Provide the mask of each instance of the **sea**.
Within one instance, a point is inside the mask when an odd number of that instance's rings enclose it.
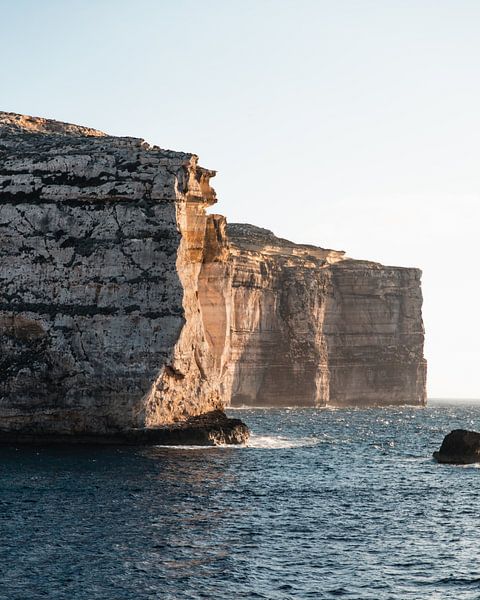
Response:
[[[431,458],[446,433],[455,428],[480,429],[480,404],[464,401],[430,401],[427,408],[343,409],[254,409],[229,411],[251,426],[252,438],[246,447],[124,447],[0,448],[0,600],[48,600],[347,599],[361,600],[480,599],[480,465],[452,466],[438,464]]]

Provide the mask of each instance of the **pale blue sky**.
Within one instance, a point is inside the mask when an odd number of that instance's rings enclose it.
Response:
[[[0,0],[1,18],[0,53],[1,58],[0,109],[55,118],[96,127],[110,133],[140,136],[163,147],[196,152],[204,166],[219,170],[215,181],[219,202],[215,210],[233,221],[252,222],[290,239],[346,250],[349,256],[423,268],[430,397],[480,397],[478,245],[480,185],[480,2],[476,0],[295,0],[135,0]]]

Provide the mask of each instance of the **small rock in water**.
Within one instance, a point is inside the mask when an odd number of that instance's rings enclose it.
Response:
[[[468,464],[480,462],[480,433],[461,429],[456,429],[445,436],[439,451],[433,453],[434,458],[440,463],[457,464]]]

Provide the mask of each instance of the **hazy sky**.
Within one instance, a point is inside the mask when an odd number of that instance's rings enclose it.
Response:
[[[111,133],[138,136],[164,147],[198,153],[203,166],[219,170],[214,184],[220,200],[215,210],[231,220],[255,223],[293,240],[346,250],[350,256],[423,269],[424,310],[430,397],[480,397],[480,298],[478,232],[480,225],[480,0],[221,0],[40,0],[0,0],[1,18],[0,53],[1,58],[0,109],[48,117],[93,126]]]

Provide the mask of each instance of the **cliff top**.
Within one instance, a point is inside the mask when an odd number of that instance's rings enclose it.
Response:
[[[0,155],[3,171],[0,177],[0,196],[2,201],[56,202],[102,201],[121,200],[142,201],[192,201],[210,205],[216,202],[215,192],[208,182],[216,172],[199,166],[197,154],[167,150],[151,144],[140,138],[112,136],[95,129],[45,118],[0,111]]]
[[[421,270],[414,267],[401,267],[382,264],[374,261],[354,259],[347,256],[344,251],[328,249],[307,244],[298,244],[286,239],[277,237],[271,230],[248,224],[240,223],[227,223],[227,233],[230,245],[234,252],[246,252],[268,256],[278,256],[294,264],[298,264],[298,260],[302,260],[302,266],[308,268],[316,268],[329,265],[343,269],[365,269],[382,270],[389,269],[415,272],[417,277],[421,276]]]
[[[216,202],[215,192],[208,181],[217,173],[199,166],[196,154],[169,150],[148,143],[142,138],[113,136],[92,128],[45,118],[0,111],[0,158],[8,158],[8,171],[0,179],[0,196],[4,199],[27,199],[35,201],[59,201],[85,198],[92,199],[119,198],[165,200],[189,199],[211,205]],[[309,262],[311,267],[335,264],[344,268],[362,266],[380,268],[379,263],[349,259],[343,251],[322,248],[306,244],[298,244],[275,236],[273,231],[247,224],[232,223],[227,226],[228,236],[233,250],[279,256],[293,264],[300,259]]]
[[[329,264],[344,260],[345,252],[313,246],[306,244],[297,244],[291,241],[275,236],[272,231],[259,227],[248,224],[238,223],[229,223],[227,226],[228,237],[231,244],[241,250],[246,251],[257,252],[270,255],[282,255],[289,258],[293,258],[297,257]]]
[[[91,128],[40,117],[36,117],[9,112],[0,111],[0,132],[12,134],[35,133],[75,136],[92,137],[104,137],[108,136],[104,132]]]
[[[121,148],[126,149],[133,148],[153,152],[161,158],[184,160],[198,160],[198,156],[193,153],[163,149],[156,145],[151,145],[143,139],[130,136],[114,136],[93,128],[41,117],[37,117],[10,112],[0,111],[0,138],[12,140],[14,146],[20,145],[24,147],[37,145],[39,139],[43,140],[41,151],[47,152],[46,143],[53,147],[55,153],[72,149],[76,151],[82,146],[103,151],[109,148]]]

